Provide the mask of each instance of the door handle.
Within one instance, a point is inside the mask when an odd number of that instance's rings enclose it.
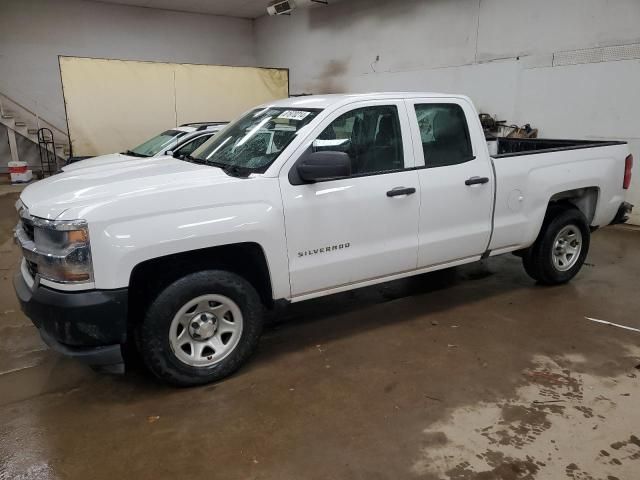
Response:
[[[416,192],[416,189],[412,187],[396,187],[391,190],[386,192],[387,197],[392,197],[412,194]]]
[[[481,184],[485,184],[489,182],[489,178],[487,177],[483,177],[475,176],[465,180],[465,185],[469,186],[474,185]]]

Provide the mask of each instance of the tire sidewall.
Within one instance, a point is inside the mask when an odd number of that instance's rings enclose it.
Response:
[[[186,386],[203,384],[222,379],[237,370],[251,354],[255,347],[262,331],[263,321],[263,310],[258,294],[250,283],[234,273],[217,270],[210,270],[190,274],[176,281],[161,291],[148,308],[140,329],[140,349],[145,363],[156,376],[175,385]],[[176,357],[170,344],[169,335],[170,327],[175,315],[186,303],[195,298],[206,294],[217,294],[226,296],[236,303],[242,312],[243,326],[240,339],[234,350],[218,363],[207,367],[196,367],[185,364]]]

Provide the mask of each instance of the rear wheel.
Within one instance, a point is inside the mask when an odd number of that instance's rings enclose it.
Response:
[[[552,207],[547,214],[540,233],[535,243],[523,255],[523,264],[527,274],[540,283],[547,285],[554,285],[568,282],[578,273],[585,261],[590,246],[590,230],[586,219],[580,211],[571,207]]]
[[[263,309],[258,294],[251,284],[238,275],[227,271],[212,270],[189,274],[166,287],[151,304],[139,329],[139,347],[145,364],[160,379],[176,386],[192,386],[219,380],[231,374],[245,362],[255,348],[262,330],[263,320]]]

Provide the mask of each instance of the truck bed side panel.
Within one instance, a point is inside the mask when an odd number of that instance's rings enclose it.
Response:
[[[549,201],[555,194],[570,190],[588,187],[598,188],[598,200],[591,226],[604,226],[611,222],[624,198],[622,184],[624,169],[624,160],[628,153],[628,148],[626,144],[615,145],[523,155],[513,157],[493,158],[497,180],[494,231],[489,249],[493,251],[506,251],[527,247],[534,242],[540,230]]]

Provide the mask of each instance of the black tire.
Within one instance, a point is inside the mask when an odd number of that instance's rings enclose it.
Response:
[[[254,350],[262,333],[264,312],[258,293],[250,283],[237,274],[220,270],[209,270],[189,274],[171,284],[159,293],[151,303],[138,330],[139,348],[143,361],[153,374],[163,381],[172,385],[184,387],[200,385],[220,380],[234,373],[250,356]],[[195,298],[207,294],[223,295],[234,301],[241,310],[243,321],[243,326],[239,341],[232,351],[218,363],[207,367],[195,367],[182,362],[173,352],[169,338],[170,325],[175,315],[186,303]]]
[[[590,230],[586,219],[580,211],[571,206],[554,206],[549,209],[536,242],[522,256],[523,264],[526,272],[531,278],[544,285],[556,285],[566,283],[572,279],[580,270],[587,256],[590,244]],[[579,229],[582,236],[582,246],[577,259],[570,269],[563,271],[556,268],[553,259],[554,242],[559,232],[568,225],[573,225]]]

